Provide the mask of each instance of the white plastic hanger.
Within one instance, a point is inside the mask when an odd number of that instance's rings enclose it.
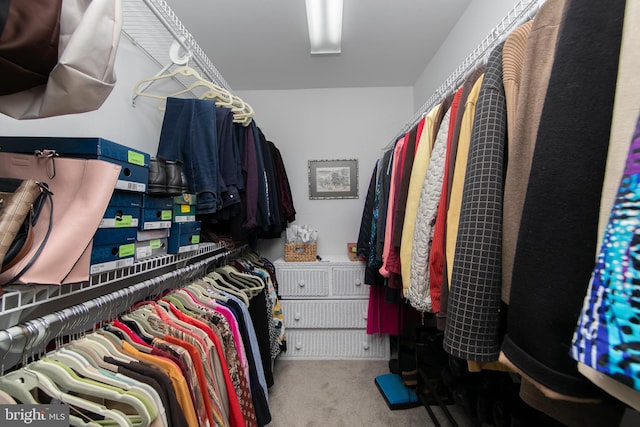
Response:
[[[93,396],[100,399],[105,399],[127,405],[134,410],[138,416],[131,417],[137,422],[132,422],[133,426],[148,427],[155,415],[149,413],[148,408],[137,393],[79,377],[69,368],[60,363],[47,358],[44,358],[32,363],[28,366],[29,370],[37,371],[45,375],[49,378],[56,384],[68,391]]]
[[[141,80],[134,85],[134,93],[138,96],[142,96],[159,99],[165,99],[167,95],[159,95],[141,90],[140,87],[148,83],[156,82],[161,80],[170,79],[179,76],[188,77],[192,77],[200,81],[205,81],[197,71],[187,65],[183,65],[173,69],[173,70],[167,73]]]
[[[113,409],[109,409],[104,406],[61,391],[52,380],[45,375],[27,368],[23,368],[16,371],[11,372],[0,378],[0,385],[4,391],[23,403],[32,404],[40,404],[31,394],[33,390],[39,389],[51,398],[56,399],[73,407],[80,408],[105,417],[116,422],[119,427],[133,427],[131,421],[120,411]]]
[[[250,303],[247,294],[239,290],[235,287],[231,285],[227,282],[223,276],[216,272],[212,272],[205,277],[203,277],[203,280],[208,283],[215,288],[224,292],[227,292],[239,298],[244,302],[247,307]]]

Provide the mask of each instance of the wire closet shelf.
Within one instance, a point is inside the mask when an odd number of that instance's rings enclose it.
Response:
[[[130,40],[166,71],[173,63],[169,54],[172,44],[178,43],[182,51],[182,55],[188,55],[190,59],[189,66],[214,83],[232,92],[229,85],[190,33],[169,6],[165,0],[122,0],[124,21],[122,34]]]
[[[385,147],[387,149],[393,146],[398,139],[416,125],[423,115],[426,113],[445,97],[449,93],[462,84],[467,75],[475,68],[477,64],[484,60],[494,47],[498,45],[511,31],[521,24],[534,17],[538,9],[545,0],[520,0],[497,25],[493,28],[485,39],[476,47],[418,110],[414,115]]]

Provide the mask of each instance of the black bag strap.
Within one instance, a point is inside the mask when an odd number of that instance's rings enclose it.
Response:
[[[53,200],[52,196],[53,194],[45,183],[40,183],[45,199],[49,201],[50,205],[49,222],[46,234],[45,235],[36,252],[26,265],[12,278],[6,282],[7,285],[15,282],[18,280],[31,268],[42,252],[47,242],[51,232],[53,223],[53,208],[54,210]]]

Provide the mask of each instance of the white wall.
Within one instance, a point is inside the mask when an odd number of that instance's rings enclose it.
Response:
[[[134,87],[138,81],[155,75],[159,69],[158,65],[145,55],[126,38],[122,36],[115,63],[117,82],[113,90],[103,105],[96,111],[78,114],[31,120],[17,120],[0,114],[0,133],[4,136],[55,136],[100,137],[155,155],[157,150],[163,114],[157,107],[157,100],[149,98],[138,98],[134,107],[132,101]],[[168,81],[163,83],[163,89],[173,85],[177,89],[181,87]]]
[[[267,138],[274,142],[282,154],[291,187],[297,214],[295,224],[307,224],[319,230],[318,254],[346,254],[346,244],[357,240],[364,201],[375,160],[382,155],[382,149],[412,115],[413,100],[411,87],[393,87],[389,88],[364,88],[257,91],[240,91],[236,94],[250,104],[256,112],[255,119]],[[359,199],[309,200],[308,189],[308,160],[347,159],[359,159]],[[276,259],[284,254],[284,240],[269,240],[261,242],[259,250],[271,259]]]
[[[518,2],[514,0],[473,0],[467,8],[433,58],[428,64],[414,85],[414,111],[418,110],[445,81],[474,49],[489,35],[491,31],[509,12]]]

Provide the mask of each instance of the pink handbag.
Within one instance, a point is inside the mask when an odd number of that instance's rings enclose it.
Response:
[[[47,241],[36,261],[20,278],[17,283],[51,284],[56,285],[87,281],[89,277],[92,240],[106,209],[112,194],[121,168],[117,165],[100,160],[67,158],[57,157],[53,151],[37,155],[8,153],[0,153],[0,174],[4,177],[24,179],[30,178],[47,184],[52,194],[53,204],[52,227]],[[34,241],[32,249],[23,260],[0,274],[0,284],[4,284],[18,273],[30,259],[47,233],[48,221],[39,221],[33,229]],[[40,214],[48,219],[51,207],[47,203]]]

